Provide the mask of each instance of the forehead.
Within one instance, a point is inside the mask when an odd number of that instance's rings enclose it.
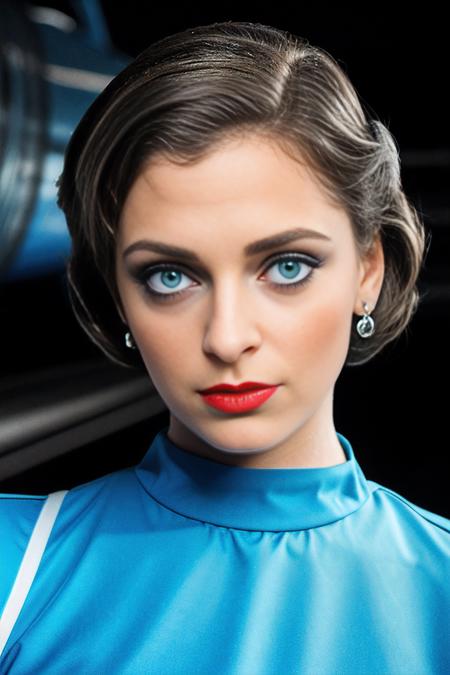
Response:
[[[193,234],[200,228],[225,228],[228,234],[234,231],[242,232],[247,228],[257,228],[264,237],[265,232],[272,234],[275,228],[283,229],[287,226],[313,226],[329,235],[338,220],[347,221],[345,211],[332,200],[312,170],[301,156],[294,158],[285,152],[275,141],[256,136],[248,135],[221,144],[194,164],[180,165],[160,157],[152,158],[137,177],[128,194],[123,207],[120,220],[121,235],[130,243],[130,239],[152,233],[165,234],[182,230],[184,235]]]

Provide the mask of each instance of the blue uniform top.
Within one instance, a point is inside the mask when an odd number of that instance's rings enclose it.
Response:
[[[247,468],[227,465],[187,452],[167,439],[168,426],[157,434],[139,465],[110,473],[70,489],[62,502],[31,587],[0,658],[0,674],[107,675],[426,675],[450,673],[450,520],[415,505],[393,491],[365,478],[347,438],[336,432],[348,461],[320,468]],[[37,518],[47,496],[0,494],[0,612],[5,605]]]

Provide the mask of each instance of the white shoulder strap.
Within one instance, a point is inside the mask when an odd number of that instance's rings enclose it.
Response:
[[[49,494],[40,512],[27,546],[9,596],[0,618],[0,655],[1,655],[24,603],[35,576],[53,526],[64,498],[69,490],[61,490]]]

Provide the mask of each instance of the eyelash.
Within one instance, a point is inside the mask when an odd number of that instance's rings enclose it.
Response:
[[[269,285],[283,292],[288,292],[306,284],[312,279],[315,269],[319,267],[324,263],[323,259],[317,258],[312,258],[303,254],[298,254],[291,252],[286,252],[278,255],[274,258],[269,259],[268,263],[264,271],[265,272],[277,263],[281,261],[290,261],[301,262],[312,268],[308,275],[303,279],[294,283],[282,284],[275,282],[269,282]],[[155,300],[169,301],[186,292],[188,288],[170,293],[163,293],[150,289],[147,282],[149,278],[158,272],[166,270],[176,270],[189,276],[183,266],[176,263],[158,263],[153,265],[144,267],[137,271],[136,275],[140,284],[143,286],[145,293],[155,298]]]

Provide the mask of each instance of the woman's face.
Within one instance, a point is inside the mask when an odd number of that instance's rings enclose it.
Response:
[[[274,142],[248,135],[221,147],[194,166],[180,166],[165,160],[152,161],[132,185],[121,214],[117,246],[116,273],[122,307],[121,316],[130,329],[152,381],[170,411],[169,438],[184,449],[226,463],[247,466],[320,466],[346,461],[333,427],[333,389],[348,352],[353,312],[362,316],[364,299],[373,309],[382,284],[383,260],[381,244],[365,261],[358,258],[350,222],[344,210],[331,203],[312,173],[282,151]],[[198,392],[219,383],[236,383],[255,381],[279,385],[274,395],[253,411],[227,413],[210,407]],[[299,237],[286,243],[245,253],[250,244],[297,229]],[[195,259],[153,251],[145,240],[188,250]],[[149,269],[164,262],[166,269]],[[302,229],[311,231],[302,237]]]

